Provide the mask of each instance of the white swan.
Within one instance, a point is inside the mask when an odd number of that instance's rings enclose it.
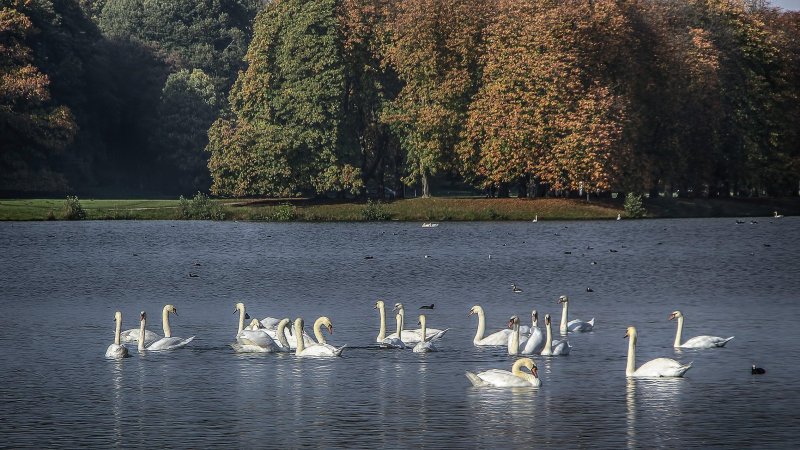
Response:
[[[121,342],[126,343],[139,343],[139,338],[140,328],[124,330],[121,335]],[[145,332],[145,346],[149,345],[158,340],[162,337],[154,332],[147,330]],[[162,327],[166,337],[166,328],[164,328],[164,323],[166,323],[163,319],[169,312],[173,305],[167,304],[162,308]]]
[[[398,313],[396,316],[397,331],[392,335],[383,339],[380,343],[381,348],[398,349],[405,349],[406,346],[402,339],[403,331],[403,315]]]
[[[551,318],[549,314],[545,314],[545,325],[547,338],[543,348],[540,354],[543,356],[565,356],[569,354],[571,347],[566,338],[560,341],[553,341],[552,336]]]
[[[417,343],[423,341],[421,329],[413,329],[407,330],[403,329],[403,340],[406,345],[416,344]],[[447,331],[433,328],[426,329],[429,340],[441,338]],[[405,323],[404,318],[404,304],[397,302],[394,307],[394,311],[397,311],[403,318],[403,324]]]
[[[568,322],[568,305],[569,299],[565,294],[559,297],[558,303],[563,305],[562,310],[562,315],[560,325],[560,334],[565,335],[569,332],[587,332],[592,331],[596,319],[594,318],[587,322],[576,319]]]
[[[253,319],[250,325],[239,333],[237,335],[235,343],[230,344],[233,349],[238,353],[268,353],[281,352],[281,347],[267,333],[258,319]]]
[[[637,336],[636,328],[631,326],[627,328],[625,337],[630,339],[628,349],[628,354],[626,372],[626,377],[682,377],[691,367],[692,363],[684,365],[677,361],[669,358],[657,358],[647,362],[637,369],[635,367],[635,351]]]
[[[684,321],[684,315],[679,311],[673,311],[669,317],[669,321],[678,318],[676,335],[674,342],[674,347],[679,348],[707,348],[724,347],[726,343],[734,338],[733,336],[726,338],[704,335],[694,337],[681,344],[681,339]]]
[[[520,322],[518,316],[514,315],[509,320],[508,325],[512,331],[508,336],[507,341],[507,350],[509,355],[517,355],[524,349],[525,341],[524,339],[521,343],[520,330]]]
[[[330,334],[333,334],[334,329],[331,320],[325,316],[320,316],[315,322],[313,326],[313,331],[317,341],[316,345],[327,346],[330,350],[334,352],[338,350],[337,348],[327,343],[326,339],[321,330],[323,326],[327,329]],[[308,345],[305,341],[304,339],[304,344]],[[315,344],[312,343],[310,346]]]
[[[525,342],[525,345],[521,352],[523,354],[537,354],[542,350],[545,341],[542,331],[538,326],[538,310],[533,310],[531,314],[532,320],[532,325],[529,329],[529,336]],[[524,327],[520,327],[521,334],[524,334],[522,330]]]
[[[498,369],[491,369],[477,374],[467,371],[466,374],[473,386],[479,387],[483,386],[504,387],[537,387],[541,386],[541,381],[538,377],[538,370],[536,365],[532,359],[528,358],[520,358],[513,364],[511,372]],[[521,371],[522,366],[526,367],[532,372],[529,374]]]
[[[122,316],[120,311],[116,311],[114,320],[116,321],[115,330],[114,343],[110,344],[107,349],[105,355],[106,358],[121,358],[128,357],[129,355],[127,348],[121,345],[121,330]]]
[[[423,313],[419,317],[419,322],[420,328],[422,332],[421,341],[415,345],[412,351],[416,353],[420,353],[435,352],[439,349],[435,346],[433,337],[427,339],[426,330],[426,317]]]
[[[195,336],[190,337],[186,339],[175,337],[167,336],[156,341],[149,345],[145,345],[145,341],[140,339],[138,345],[139,352],[142,352],[146,350],[153,351],[161,351],[172,350],[184,347],[193,340]],[[140,335],[146,335],[145,331],[146,323],[146,314],[143,310],[140,314]],[[165,334],[171,332],[168,324],[168,317],[165,313]]]
[[[346,346],[336,348],[330,345],[325,345],[317,344],[306,347],[303,338],[303,332],[304,322],[302,318],[296,318],[294,324],[294,334],[296,341],[296,348],[295,352],[296,356],[301,357],[311,356],[316,357],[326,357],[341,356],[342,352]]]
[[[478,316],[478,328],[472,343],[476,346],[500,346],[507,345],[508,341],[508,337],[512,331],[508,329],[501,330],[490,335],[484,337],[485,329],[485,314],[483,309],[480,305],[475,305],[470,310],[468,317],[474,314]]]

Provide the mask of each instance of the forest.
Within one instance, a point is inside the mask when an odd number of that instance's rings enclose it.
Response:
[[[751,0],[0,0],[0,197],[85,195],[103,197],[174,197],[202,192],[221,197],[315,197],[328,198],[399,197],[411,186],[424,196],[435,195],[437,185],[459,186],[492,196],[603,195],[613,192],[637,192],[668,196],[797,196],[800,185],[800,14]]]

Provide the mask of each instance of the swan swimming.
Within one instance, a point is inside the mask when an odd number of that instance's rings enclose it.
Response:
[[[510,372],[498,369],[491,369],[477,374],[467,371],[466,374],[473,386],[480,387],[484,386],[503,387],[537,387],[541,386],[541,381],[538,377],[538,370],[536,365],[532,359],[528,358],[520,358],[514,363]],[[528,368],[531,372],[530,374],[520,371],[523,366]]]
[[[478,327],[472,343],[476,346],[502,346],[508,344],[508,338],[512,331],[509,329],[504,329],[484,337],[485,329],[485,314],[483,309],[480,305],[475,305],[470,310],[468,316],[474,315],[478,315]]]
[[[568,321],[568,304],[569,300],[566,295],[559,296],[558,304],[562,304],[562,315],[560,325],[560,334],[565,335],[569,332],[587,332],[592,331],[595,323],[595,317],[588,321],[583,321],[579,319],[575,319],[571,321]]]
[[[567,339],[565,339],[558,341],[553,341],[552,336],[551,318],[549,314],[545,314],[545,324],[547,337],[543,348],[540,353],[543,356],[565,356],[569,354],[571,347]]]
[[[303,332],[304,322],[302,318],[296,318],[294,324],[294,334],[296,341],[296,346],[295,355],[299,357],[306,357],[310,356],[315,357],[329,357],[340,356],[347,345],[337,348],[327,344],[316,344],[306,347],[303,337]]]
[[[138,343],[140,330],[139,328],[124,330],[121,335],[121,342],[126,343]],[[149,330],[145,330],[145,345],[148,345],[162,338],[158,334]],[[166,304],[162,310],[162,317],[167,314],[172,305]],[[164,327],[164,323],[162,319],[162,328]],[[166,329],[164,329],[165,337],[166,335]]]
[[[628,349],[626,372],[626,377],[681,377],[691,368],[692,363],[684,365],[677,361],[669,358],[658,358],[648,361],[637,369],[635,367],[635,349],[638,334],[635,327],[632,326],[627,328],[625,337],[630,339]]]
[[[171,337],[171,333],[168,322],[168,317],[166,313],[164,315],[164,322],[165,334],[170,334],[170,336],[167,336],[156,341],[149,345],[145,345],[145,341],[140,339],[138,343],[138,349],[140,353],[146,350],[153,351],[161,351],[172,350],[184,347],[193,340],[195,336],[185,339],[177,337]],[[146,325],[146,314],[143,310],[140,314],[140,335],[146,335],[145,331]],[[174,308],[174,306],[170,310],[171,312]],[[177,311],[173,312],[177,315]],[[166,306],[164,311],[167,311]]]
[[[676,310],[670,314],[668,320],[678,319],[676,335],[673,346],[677,348],[707,348],[724,347],[726,343],[733,339],[734,337],[725,338],[714,336],[703,335],[694,337],[681,344],[681,340],[684,321],[684,316],[680,311]]]
[[[403,329],[403,342],[408,345],[417,343],[423,341],[421,329],[411,329],[407,330]],[[426,330],[430,340],[435,339],[440,339],[448,331],[447,329],[443,330],[432,328]],[[403,304],[398,302],[394,306],[394,311],[397,311],[403,318],[403,324],[405,323],[404,318],[405,316]]]
[[[520,334],[528,334],[529,336],[525,342],[525,346],[521,352],[523,354],[536,354],[540,352],[544,345],[544,337],[542,331],[538,326],[538,311],[534,309],[531,313],[532,324],[530,328],[520,326]],[[527,328],[527,331],[522,329]]]
[[[380,343],[381,348],[396,349],[405,349],[406,346],[402,339],[403,331],[403,315],[398,313],[396,316],[397,331],[392,335],[383,339]]]
[[[419,323],[421,331],[421,336],[422,340],[413,347],[412,351],[416,353],[420,353],[435,352],[439,349],[435,346],[433,337],[428,338],[426,334],[426,317],[423,313],[419,317]]]
[[[257,319],[252,319],[250,326],[238,333],[236,339],[235,343],[230,344],[233,349],[238,353],[269,353],[280,352],[281,348],[266,332],[261,322]]]
[[[114,320],[115,322],[115,330],[114,343],[110,344],[107,349],[105,355],[106,358],[124,358],[130,356],[126,347],[121,344],[121,330],[122,316],[120,311],[116,311]]]

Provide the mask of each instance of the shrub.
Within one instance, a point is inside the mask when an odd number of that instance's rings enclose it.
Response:
[[[199,191],[193,199],[189,200],[180,195],[179,201],[179,214],[180,218],[185,219],[210,220],[225,220],[225,214],[221,207],[212,201],[209,197]]]
[[[63,206],[63,215],[64,219],[69,220],[82,220],[86,219],[86,213],[81,204],[77,196],[67,196]]]
[[[372,200],[368,200],[365,206],[362,208],[361,213],[362,219],[366,221],[381,221],[390,220],[391,216],[384,206],[380,201],[374,202]]]
[[[284,203],[273,208],[272,214],[269,216],[269,220],[276,221],[291,221],[295,220],[297,216],[296,209],[294,206],[288,203]]]
[[[631,218],[641,218],[646,214],[646,210],[644,209],[642,199],[642,195],[638,193],[631,192],[626,195],[624,202],[624,209],[627,216]]]

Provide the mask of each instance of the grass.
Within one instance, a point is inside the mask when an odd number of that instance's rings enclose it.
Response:
[[[509,198],[495,199],[468,197],[440,197],[427,199],[417,198],[368,204],[357,201],[326,201],[303,199],[274,199],[262,200],[218,199],[212,200],[223,208],[226,220],[287,221],[361,221],[372,217],[406,221],[474,221],[497,220],[530,220],[537,216],[541,220],[614,219],[620,213],[625,216],[621,200],[604,199],[587,202],[581,199],[556,199],[552,198],[524,199]],[[800,215],[800,198],[768,199],[757,199],[645,199],[644,205],[649,217],[769,217],[775,209],[786,215]],[[180,218],[179,200],[105,200],[79,199],[88,220],[172,220]],[[0,220],[7,221],[62,219],[63,199],[13,199],[0,201]]]

